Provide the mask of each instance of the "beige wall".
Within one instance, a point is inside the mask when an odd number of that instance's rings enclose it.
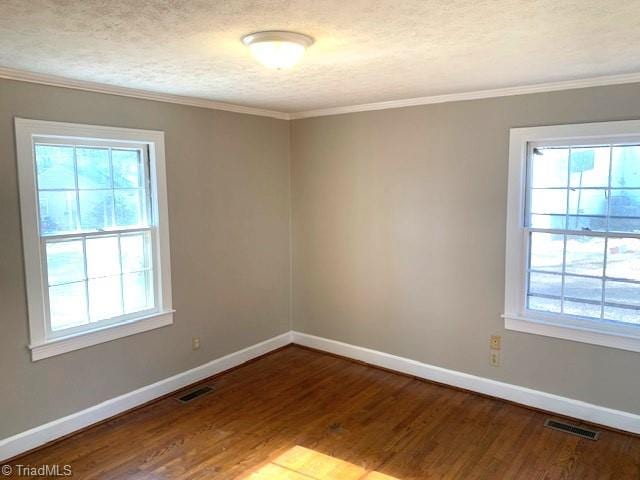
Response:
[[[0,439],[159,380],[289,330],[289,127],[286,121],[10,81],[0,81]],[[14,116],[37,119],[161,130],[166,132],[166,152],[175,325],[32,363],[27,348],[28,339],[13,123]],[[191,350],[191,336],[201,336],[201,350]]]
[[[503,309],[506,199],[509,127],[514,127],[640,118],[640,84],[460,102],[301,120],[292,123],[291,138],[293,229],[293,326],[297,330],[391,353],[432,364],[640,414],[640,354],[504,330],[500,315]],[[489,367],[489,335],[503,334],[502,367]]]
[[[288,330],[290,316],[289,205],[293,205],[293,320],[295,329],[442,366],[640,414],[640,354],[507,331],[502,328],[508,131],[509,127],[640,118],[640,84],[454,103],[337,116],[287,122],[260,117],[0,80],[0,429],[0,439],[159,380]],[[177,310],[175,325],[32,363],[26,347],[28,338],[13,127],[13,116],[29,118],[162,130],[166,132],[166,144],[174,306]],[[488,336],[503,334],[502,367],[488,366]],[[191,336],[201,336],[202,348],[196,352],[191,351]]]

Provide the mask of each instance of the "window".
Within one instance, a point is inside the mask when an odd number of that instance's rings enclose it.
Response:
[[[505,328],[632,350],[640,351],[640,122],[633,121],[516,129],[511,130],[505,302]]]
[[[16,119],[16,137],[17,143],[32,358],[36,360],[170,324],[172,317],[163,133],[147,131]]]

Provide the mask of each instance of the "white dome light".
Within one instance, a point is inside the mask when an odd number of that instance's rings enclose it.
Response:
[[[285,69],[292,68],[302,57],[307,47],[313,44],[313,38],[303,34],[285,31],[265,31],[249,34],[242,38],[242,42],[249,47],[252,53],[257,60],[268,68],[277,69]]]

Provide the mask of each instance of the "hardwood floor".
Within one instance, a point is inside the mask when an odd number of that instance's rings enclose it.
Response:
[[[292,345],[204,383],[215,387],[215,391],[184,405],[169,397],[85,431],[11,462],[34,467],[55,464],[70,464],[75,479],[205,479],[316,480],[503,479],[640,479],[640,438],[603,429],[599,441],[591,441],[543,427],[547,415],[515,405],[395,374]]]

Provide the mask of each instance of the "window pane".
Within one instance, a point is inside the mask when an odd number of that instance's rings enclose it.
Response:
[[[628,323],[640,324],[640,309],[627,308],[613,307],[609,306],[605,306],[604,314],[605,318],[610,320]]]
[[[113,175],[114,187],[119,188],[124,188],[131,187],[135,188],[143,186],[143,180],[144,172],[141,161],[140,150],[124,150],[114,149],[112,152]]]
[[[599,217],[585,216],[579,215],[581,216],[568,216],[567,221],[567,229],[572,230],[599,231],[607,231],[607,217]]]
[[[72,240],[63,242],[51,242],[46,244],[47,266],[48,284],[52,285],[75,282],[84,280],[84,259],[83,244],[82,240]]]
[[[608,187],[609,183],[610,147],[596,147],[594,148],[575,148],[571,150],[570,167],[570,186],[578,188],[583,187]]]
[[[531,161],[532,177],[531,183],[533,188],[560,187],[567,187],[568,183],[568,154],[569,150],[565,148],[544,148],[537,151],[543,154],[534,154]]]
[[[608,302],[636,306],[640,307],[640,284],[612,281],[608,280],[606,281],[605,296],[605,301]]]
[[[529,276],[529,294],[535,294],[550,295],[552,296],[561,297],[562,279],[561,275],[546,274],[531,272]]]
[[[135,273],[123,274],[122,278],[123,280],[124,302],[125,313],[130,313],[154,307],[152,281],[152,272],[139,272]]]
[[[49,287],[49,301],[50,307],[51,329],[55,331],[71,327],[88,323],[86,304],[86,291],[84,282],[77,282],[68,284]]]
[[[530,212],[536,214],[566,214],[567,190],[563,189],[533,189],[531,192],[531,203]]]
[[[128,272],[135,272],[150,268],[149,255],[149,233],[138,233],[133,234],[122,235],[120,240],[122,261],[122,269],[123,273]]]
[[[564,304],[563,312],[567,314],[580,316],[594,318],[601,318],[601,305],[585,302],[581,302],[565,301]]]
[[[91,322],[111,318],[122,315],[122,294],[120,276],[105,277],[89,280],[89,307]]]
[[[640,190],[611,190],[611,201],[609,213],[611,216],[622,217],[633,217],[640,218]]]
[[[607,277],[622,278],[640,281],[640,239],[626,238],[610,238],[608,241],[607,266],[606,272]]]
[[[605,242],[604,238],[588,236],[567,235],[566,260],[565,272],[570,273],[597,276],[603,276],[604,258],[604,246]]]
[[[611,184],[612,188],[619,188],[640,187],[640,146],[622,146],[613,148],[612,168],[611,177]]]
[[[38,189],[75,189],[75,177],[74,166],[73,147],[61,146],[36,145],[35,149],[37,172],[37,177]]]
[[[128,189],[126,190],[115,190],[115,204],[116,224],[119,226],[131,226],[142,225],[146,223],[143,206],[143,198],[144,190],[134,189]]]
[[[634,219],[609,218],[609,231],[614,232],[621,232],[640,233],[640,218]]]
[[[606,189],[575,189],[570,191],[569,196],[569,215],[607,215],[608,194]]]
[[[107,236],[103,237],[88,238],[86,241],[87,259],[87,273],[90,278],[102,277],[112,275],[120,274],[120,263],[118,241],[118,236]]]
[[[109,150],[101,148],[83,148],[77,147],[76,151],[78,174],[78,187],[81,189],[90,189],[111,188],[111,174],[109,164]]]
[[[561,301],[558,299],[551,299],[542,297],[530,296],[528,298],[528,308],[532,310],[536,310],[541,311],[559,313],[561,310]]]
[[[563,257],[564,239],[563,235],[542,233],[533,232],[531,236],[530,268],[536,270],[550,271],[562,273]]]
[[[81,225],[83,230],[103,230],[113,226],[112,216],[113,216],[113,190],[97,190],[93,191],[79,191],[81,218]]]
[[[42,235],[48,235],[66,233],[76,231],[77,217],[77,210],[76,195],[75,191],[40,191],[39,196],[40,230]]]
[[[566,215],[540,215],[534,214],[530,216],[530,227],[534,228],[555,229],[565,229]]]
[[[600,305],[602,301],[602,279],[579,277],[567,275],[565,278],[564,297],[571,300],[578,299],[597,301]]]

